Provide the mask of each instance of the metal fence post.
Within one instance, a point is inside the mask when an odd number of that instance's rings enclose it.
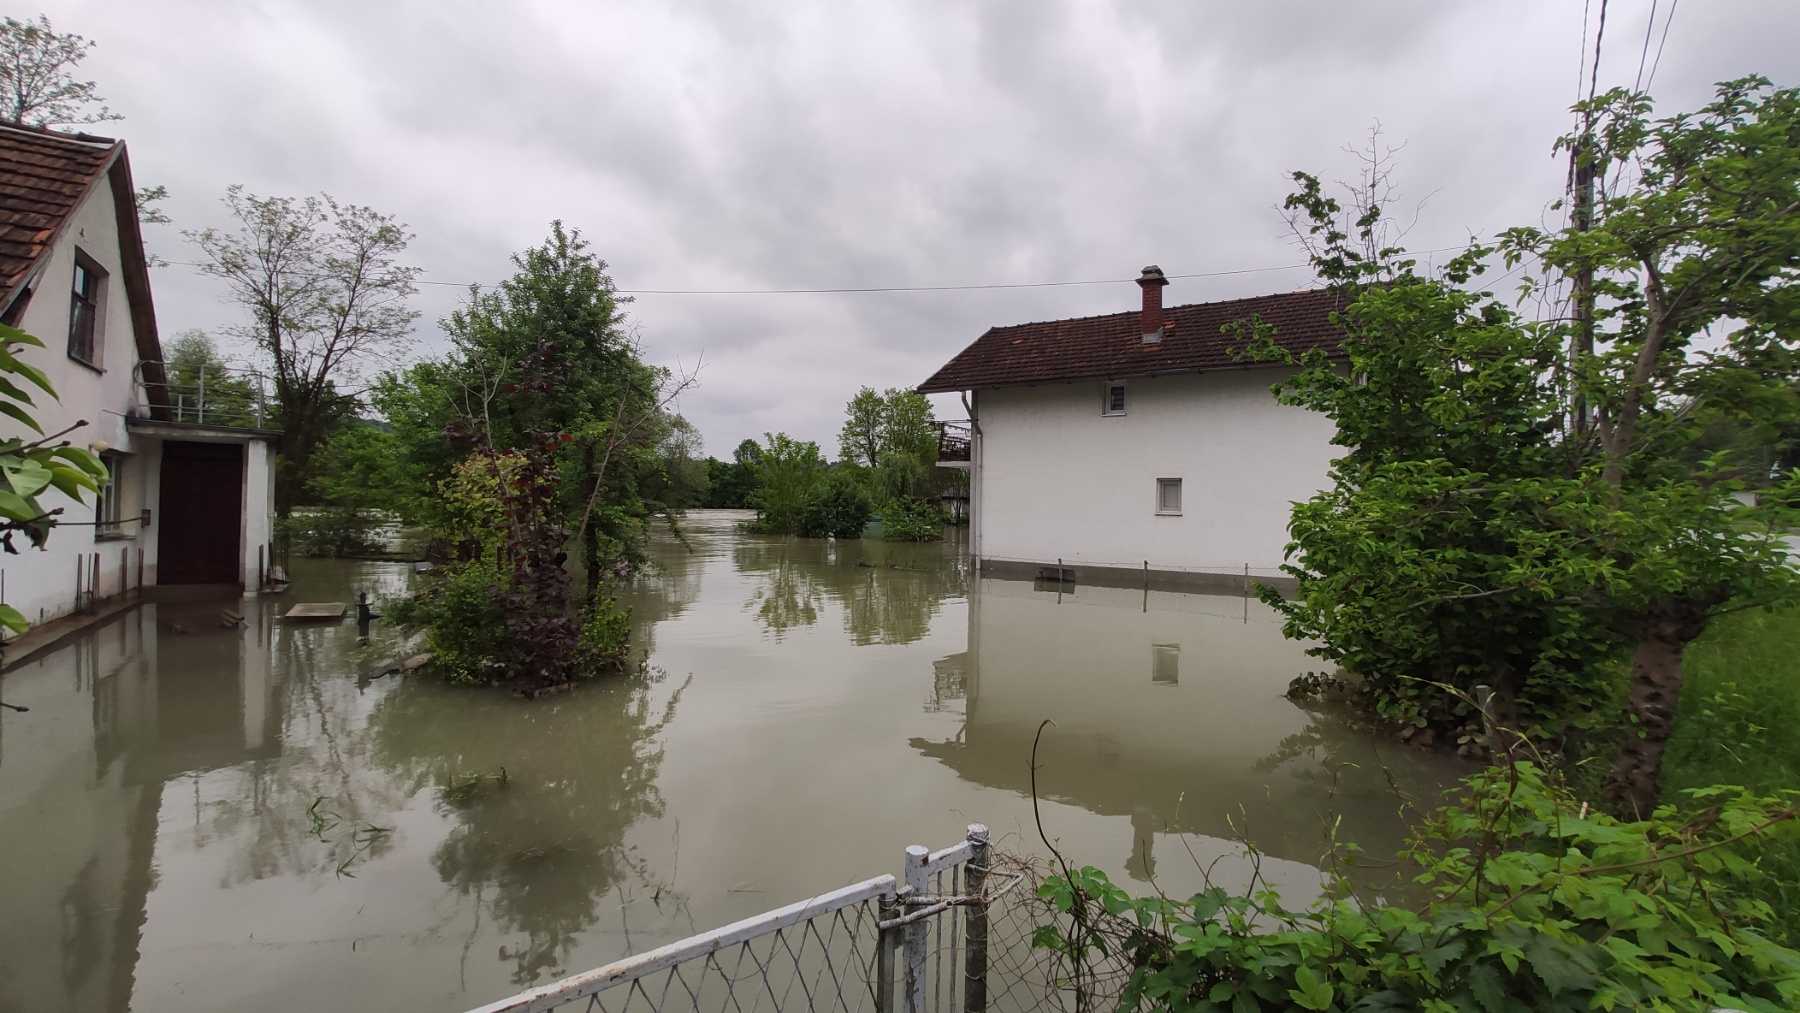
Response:
[[[902,1013],[925,1013],[926,965],[928,938],[926,921],[922,919],[904,927],[904,969],[902,985]],[[928,893],[927,865],[929,849],[921,845],[912,845],[905,848],[904,879],[913,897],[918,898]]]
[[[984,824],[969,824],[966,838],[972,847],[972,852],[965,865],[965,888],[970,901],[966,909],[966,943],[964,995],[964,1013],[985,1013],[987,1006],[988,936],[988,914],[983,893],[990,855],[989,830]]]

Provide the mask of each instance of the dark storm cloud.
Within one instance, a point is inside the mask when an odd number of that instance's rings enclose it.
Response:
[[[1176,274],[1291,264],[1297,259],[1275,211],[1294,167],[1347,178],[1357,166],[1342,150],[1382,123],[1409,203],[1431,194],[1409,244],[1426,249],[1546,215],[1563,177],[1549,150],[1575,94],[1582,4],[1569,0],[1498,4],[1406,0],[1354,3],[840,2],[738,3],[268,0],[230,4],[192,0],[72,0],[50,6],[52,20],[101,43],[86,67],[117,110],[140,178],[169,185],[180,226],[220,224],[216,196],[232,181],[269,193],[325,192],[400,215],[418,234],[413,253],[432,281],[494,281],[511,252],[541,239],[554,217],[584,230],[623,288],[764,288],[952,284],[1130,277],[1151,261]],[[780,428],[833,447],[842,404],[858,385],[914,385],[990,324],[1126,309],[1137,295],[1129,286],[878,295],[642,296],[629,310],[655,360],[707,363],[700,388],[682,405],[721,455],[742,437]],[[1655,85],[1667,108],[1694,106],[1713,80],[1755,70],[1794,83],[1800,5],[1718,1],[1681,8]],[[224,328],[235,318],[213,284],[176,265],[156,278],[162,328]],[[1649,0],[1611,3],[1603,86],[1633,77]],[[1177,281],[1170,299],[1195,301],[1300,287],[1304,270]],[[424,286],[419,353],[442,346],[434,321],[456,304],[455,287]],[[150,242],[171,261],[192,259],[166,226]]]

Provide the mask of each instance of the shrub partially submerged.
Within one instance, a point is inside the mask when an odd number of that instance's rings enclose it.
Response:
[[[1581,807],[1528,763],[1470,777],[1467,798],[1422,822],[1402,859],[1418,865],[1417,904],[1364,903],[1340,884],[1305,911],[1287,910],[1272,889],[1238,897],[1216,887],[1185,901],[1130,897],[1091,866],[1049,879],[1040,891],[1069,921],[1040,929],[1034,942],[1067,962],[1079,1009],[1092,1007],[1103,968],[1127,974],[1118,1007],[1205,1011],[1318,1010],[1526,1011],[1565,1010],[1773,1011],[1800,1008],[1800,958],[1766,901],[1762,849],[1794,837],[1800,792],[1760,798],[1732,786],[1690,791],[1691,808],[1662,807],[1650,820],[1627,823]]]
[[[509,682],[527,694],[618,667],[626,658],[630,615],[605,593],[592,594],[584,608],[576,608],[566,561],[570,533],[556,521],[556,472],[550,456],[557,446],[549,443],[541,449],[497,453],[483,446],[462,462],[440,488],[447,519],[439,536],[457,555],[438,571],[425,576],[415,596],[390,604],[388,616],[400,627],[426,629],[436,668],[456,683]]]

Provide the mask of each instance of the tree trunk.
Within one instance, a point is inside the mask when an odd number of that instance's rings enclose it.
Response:
[[[1631,672],[1627,711],[1628,723],[1622,736],[1618,758],[1603,785],[1608,799],[1640,817],[1647,817],[1654,809],[1662,788],[1661,763],[1672,731],[1682,683],[1681,665],[1686,645],[1704,630],[1709,610],[1706,603],[1690,601],[1663,601],[1628,627],[1638,640]]]
[[[582,543],[583,562],[586,578],[583,596],[584,604],[591,606],[598,600],[601,576],[600,572],[601,566],[597,526],[589,516],[582,526]],[[590,441],[583,449],[582,487],[587,487],[593,480],[596,464],[593,445]]]

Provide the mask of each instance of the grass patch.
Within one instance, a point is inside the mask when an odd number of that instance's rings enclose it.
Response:
[[[1751,610],[1718,618],[1686,651],[1683,668],[1684,683],[1674,732],[1664,761],[1665,801],[1679,801],[1682,790],[1714,784],[1740,785],[1762,795],[1800,787],[1800,607],[1781,610]],[[1758,860],[1765,874],[1760,898],[1770,904],[1789,947],[1800,943],[1800,835],[1791,823],[1764,841]]]
[[[1665,760],[1665,794],[1712,784],[1738,784],[1762,794],[1800,786],[1800,609],[1769,611],[1757,609],[1719,617],[1686,651],[1683,669],[1684,683],[1673,736]]]

